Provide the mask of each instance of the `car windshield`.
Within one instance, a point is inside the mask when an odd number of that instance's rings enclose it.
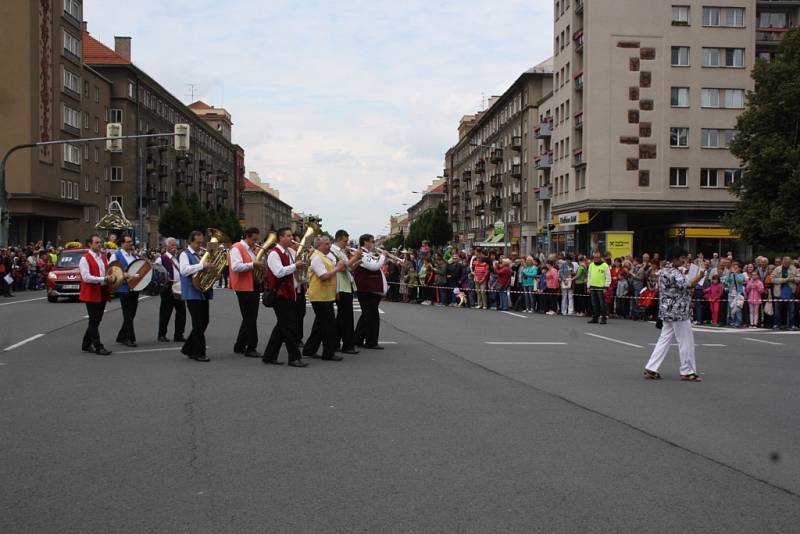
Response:
[[[78,268],[78,266],[80,259],[84,253],[75,251],[77,252],[62,252],[59,256],[55,267],[62,268]]]

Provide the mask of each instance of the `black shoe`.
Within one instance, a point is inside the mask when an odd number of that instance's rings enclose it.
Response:
[[[283,365],[283,362],[277,360],[277,358],[274,359],[270,359],[262,358],[262,362],[265,364],[274,365]]]
[[[384,347],[377,344],[375,345],[367,346],[366,344],[364,347],[365,349],[376,350],[384,350]]]
[[[346,354],[353,355],[359,354],[359,351],[351,348],[352,349],[343,349],[340,351],[342,354]]]
[[[199,355],[201,356],[196,356],[193,358],[195,361],[202,362],[208,362],[212,361],[208,357],[204,355]]]
[[[300,368],[307,367],[309,364],[301,359],[296,359],[298,360],[292,360],[288,362],[288,365],[292,367],[296,367]]]
[[[96,351],[96,349],[91,345],[87,346],[83,346],[82,349],[83,352],[91,353],[95,353]]]
[[[307,358],[309,357],[315,359],[320,359],[321,357],[321,355],[314,353],[316,354],[312,354],[302,353],[302,356]]]
[[[335,355],[331,356],[325,357],[320,358],[325,361],[342,361],[343,359],[343,357]]]
[[[246,350],[242,347],[237,345],[234,345],[233,348],[233,352],[236,353],[241,354],[245,354]]]
[[[299,348],[303,348],[304,346],[304,342],[301,340],[300,340],[296,342],[296,346]]]
[[[102,346],[95,349],[95,354],[100,355],[109,355],[113,352],[109,350]]]
[[[261,354],[254,350],[250,350],[244,353],[245,358],[246,357],[253,358],[262,358]]]
[[[187,340],[182,336],[184,335],[174,336],[174,342],[184,342]]]
[[[158,342],[169,342],[169,339],[165,336],[159,336],[158,338]]]
[[[600,320],[600,324],[607,324],[607,319],[606,317],[602,317]]]
[[[139,346],[133,341],[127,340],[120,343],[128,347],[135,347]]]
[[[594,319],[592,319],[586,322],[589,324],[597,324],[598,322],[598,320]]]

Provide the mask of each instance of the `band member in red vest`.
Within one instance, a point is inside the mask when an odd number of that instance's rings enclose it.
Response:
[[[161,290],[160,299],[158,337],[158,342],[170,342],[166,336],[173,309],[175,313],[174,335],[173,340],[177,342],[185,342],[183,335],[186,322],[186,307],[184,301],[180,297],[179,285],[180,281],[180,266],[177,251],[177,239],[168,236],[165,240],[165,252],[154,261],[164,267],[168,274],[169,285]],[[176,295],[176,281],[178,285],[178,292]]]
[[[108,263],[105,253],[101,250],[102,241],[99,235],[93,234],[87,238],[87,245],[89,249],[79,262],[79,268],[81,276],[81,280],[79,297],[80,301],[85,303],[89,320],[82,344],[82,350],[86,352],[93,352],[99,355],[108,355],[112,352],[107,350],[100,341],[99,326],[102,320],[106,304],[110,295],[107,285],[112,282],[112,276],[105,273]]]
[[[369,349],[381,350],[384,348],[378,344],[380,326],[379,309],[379,304],[387,290],[387,283],[381,268],[386,260],[385,253],[377,257],[371,254],[374,244],[374,236],[365,234],[359,237],[359,243],[362,254],[361,261],[354,272],[354,276],[357,292],[357,296],[361,309],[361,315],[356,327],[354,336],[356,345]]]
[[[267,277],[269,286],[275,293],[274,309],[277,320],[263,355],[263,362],[268,364],[281,365],[277,358],[281,345],[285,344],[289,355],[289,365],[295,367],[307,367],[307,363],[303,361],[297,343],[299,336],[297,330],[297,282],[294,274],[297,269],[302,269],[306,267],[302,261],[296,261],[294,251],[290,248],[293,238],[291,228],[285,227],[277,231],[278,243],[270,252],[267,259]]]
[[[255,289],[253,271],[264,269],[264,264],[256,261],[256,253],[253,249],[260,233],[257,228],[252,227],[245,229],[243,239],[232,247],[230,251],[230,284],[236,294],[242,319],[236,341],[233,348],[234,352],[242,354],[248,357],[262,357],[255,349],[258,343],[257,324],[260,291]]]

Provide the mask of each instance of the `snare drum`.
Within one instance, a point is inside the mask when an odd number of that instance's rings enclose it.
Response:
[[[141,291],[148,286],[151,282],[153,275],[152,265],[146,260],[140,259],[132,262],[129,266],[127,271],[128,275],[138,274],[140,276],[136,279],[130,278],[128,280],[128,286],[131,291]]]

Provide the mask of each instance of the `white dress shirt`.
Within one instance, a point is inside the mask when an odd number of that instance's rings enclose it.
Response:
[[[180,256],[179,269],[181,276],[189,277],[198,272],[203,270],[203,264],[199,260],[197,264],[191,264],[188,257],[189,254],[196,254],[196,251],[192,247],[188,247]]]
[[[243,240],[239,242],[249,254],[249,261],[245,262],[238,247],[232,247],[229,254],[231,271],[236,272],[243,272],[254,269],[254,267],[256,256],[251,247]]]
[[[93,276],[90,272],[88,261],[86,260],[85,256],[82,256],[79,262],[79,270],[83,281],[88,283],[105,285],[106,268],[103,262],[103,253],[95,253],[90,250],[89,252],[95,260],[99,268],[99,276]]]
[[[281,259],[276,250],[271,251],[268,256],[267,263],[270,270],[276,278],[282,278],[289,275],[293,275],[296,271],[295,258],[295,252],[291,249],[284,249],[280,244],[276,244],[276,248],[289,257],[289,266],[284,266],[281,261]],[[298,287],[297,279],[293,277],[293,284],[296,291]]]
[[[370,271],[380,271],[383,283],[383,293],[386,294],[388,290],[388,284],[385,276],[381,268],[384,264],[386,260],[385,256],[381,255],[376,258],[372,256],[369,250],[362,248],[361,266]]]
[[[120,248],[119,251],[129,266],[132,262],[136,261],[137,258],[135,257],[131,254],[123,249]]]
[[[329,272],[320,254],[314,254],[310,266],[314,273],[319,277],[324,275]],[[326,256],[328,260],[332,262],[335,268],[337,261],[335,256],[330,252]]]

